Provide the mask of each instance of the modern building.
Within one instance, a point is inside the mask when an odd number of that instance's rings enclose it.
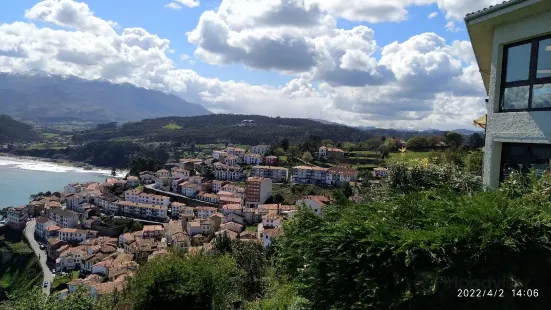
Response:
[[[293,173],[292,178],[293,182],[303,184],[326,184],[327,180],[327,176],[329,168],[316,167],[308,166],[297,166],[293,168]]]
[[[251,169],[251,176],[255,177],[270,178],[274,182],[284,182],[288,180],[289,172],[287,168],[280,167],[266,166],[253,166]]]
[[[249,207],[256,207],[260,204],[265,203],[272,195],[272,180],[268,178],[254,177],[248,177],[245,194],[246,205]]]
[[[350,165],[346,164],[339,164],[339,165],[329,168],[326,178],[327,184],[332,185],[338,185],[342,184],[346,182],[357,182],[358,178],[359,171],[355,169],[352,169]]]
[[[512,0],[466,15],[465,20],[487,95],[487,119],[484,158],[483,182],[487,186],[495,188],[513,170],[526,171],[533,169],[540,174],[548,168],[551,156],[551,1],[543,0]]]

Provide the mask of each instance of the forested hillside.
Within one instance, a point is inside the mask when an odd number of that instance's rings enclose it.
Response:
[[[7,115],[0,115],[0,143],[8,143],[26,141],[34,141],[37,137],[35,132],[31,126],[20,122],[15,120]]]
[[[362,130],[357,128],[335,124],[330,124],[308,119],[272,117],[252,115],[214,114],[209,115],[190,117],[171,117],[151,119],[125,124],[115,129],[111,128],[97,129],[83,132],[74,136],[76,142],[83,142],[97,140],[106,140],[120,138],[142,139],[146,141],[178,141],[182,143],[207,143],[226,142],[251,145],[263,143],[271,144],[276,143],[284,138],[288,138],[291,143],[303,142],[311,136],[316,136],[322,139],[329,139],[335,141],[344,141],[355,142],[365,140],[374,136],[394,136],[405,139],[420,133],[384,129]],[[241,125],[242,120],[253,120],[255,125]]]

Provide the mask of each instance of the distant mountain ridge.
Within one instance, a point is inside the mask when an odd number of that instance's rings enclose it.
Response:
[[[50,74],[37,70],[19,73],[0,73],[0,114],[7,114],[18,119],[40,123],[75,121],[99,123],[137,121],[148,118],[172,116],[190,116],[207,115],[212,113],[200,105],[188,102],[174,95],[139,87],[128,83],[118,84],[103,80],[87,80],[72,76],[65,76]]]

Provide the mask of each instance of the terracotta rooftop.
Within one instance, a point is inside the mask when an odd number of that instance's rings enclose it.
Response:
[[[221,207],[225,210],[242,210],[243,207],[239,204],[228,204]]]

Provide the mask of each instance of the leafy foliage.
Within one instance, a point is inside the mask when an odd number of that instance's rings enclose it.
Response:
[[[407,141],[407,148],[413,150],[418,149],[416,150],[421,149],[428,147],[429,145],[426,137],[421,136],[417,136],[412,138]]]
[[[20,122],[15,120],[7,115],[0,115],[0,143],[9,143],[25,141],[34,141],[38,138],[36,133],[31,126]]]
[[[463,144],[464,140],[463,136],[461,134],[454,132],[448,132],[445,137],[445,141],[448,146],[453,147],[459,147]]]
[[[526,285],[539,288],[539,296],[549,296],[551,289],[546,275],[551,270],[550,229],[551,225],[550,204],[529,203],[521,199],[513,201],[500,192],[480,192],[470,196],[460,195],[447,191],[438,190],[397,196],[389,202],[328,208],[327,213],[321,218],[306,210],[301,210],[284,225],[285,234],[277,240],[278,259],[280,271],[291,276],[298,282],[298,294],[311,302],[309,309],[528,309],[544,308],[550,305],[549,297],[532,300],[511,298],[510,289]],[[504,289],[504,299],[481,298],[475,299],[457,298],[457,290],[484,286],[488,289]]]

